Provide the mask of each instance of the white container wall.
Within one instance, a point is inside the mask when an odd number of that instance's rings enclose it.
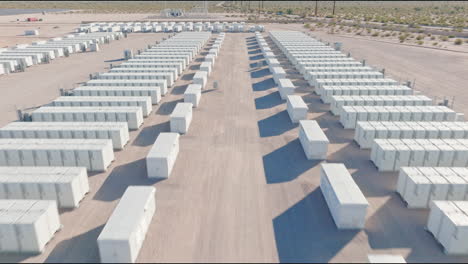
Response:
[[[327,154],[329,141],[328,139],[318,124],[316,120],[300,120],[299,137],[302,146],[306,156],[308,160],[318,160],[327,158]]]
[[[147,156],[146,159],[147,170],[148,178],[169,178],[173,167],[177,158],[179,150],[179,139],[180,135],[177,133],[160,133]]]
[[[170,128],[171,132],[175,132],[177,133],[184,134],[188,131],[190,124],[192,120],[192,111],[193,105],[190,103],[178,103],[174,109],[170,116]]]
[[[364,196],[344,165],[340,163],[324,163],[321,165],[320,178],[320,188],[329,208],[331,214],[338,229],[360,229],[364,228],[368,203]]]
[[[156,189],[151,186],[129,186],[120,200],[99,236],[97,240],[101,262],[104,263],[134,263],[143,244],[148,229],[156,209],[155,197],[156,193]]]

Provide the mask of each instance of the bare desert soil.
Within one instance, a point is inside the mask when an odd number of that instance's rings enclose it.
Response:
[[[294,84],[298,86],[297,92],[309,106],[308,118],[317,120],[330,140],[327,162],[343,162],[370,203],[365,229],[353,231],[338,231],[335,226],[319,187],[320,161],[307,161],[298,138],[298,126],[291,123],[286,110],[286,103],[281,99],[267,66],[256,67],[264,59],[252,33],[227,33],[220,53],[202,96],[199,108],[194,109],[192,123],[187,134],[181,136],[179,156],[169,179],[157,182],[146,179],[145,157],[159,133],[169,131],[169,116],[177,103],[183,101],[183,94],[207,49],[194,60],[138,131],[131,132],[131,139],[125,150],[116,152],[116,159],[106,173],[90,174],[90,191],[77,209],[60,212],[63,227],[46,247],[43,253],[36,256],[14,255],[0,255],[0,262],[98,262],[99,258],[96,239],[128,185],[154,185],[157,189],[156,200],[157,208],[137,261],[146,262],[365,262],[369,253],[401,254],[410,262],[468,262],[468,257],[448,257],[430,234],[424,231],[428,210],[407,210],[401,198],[394,192],[398,173],[379,173],[369,160],[369,151],[360,150],[352,140],[354,130],[344,130],[336,117],[330,114],[328,105],[324,105],[267,36],[267,41]],[[142,48],[162,38],[164,34],[142,33],[105,45],[99,53],[78,54],[57,60],[47,65],[37,65],[24,72],[0,77],[0,87],[3,91],[0,101],[0,126],[15,120],[14,106],[31,107],[47,103],[58,96],[58,87],[70,88],[87,80],[89,73],[106,71],[110,63],[119,64],[125,48]],[[455,109],[467,113],[468,94],[462,89],[468,78],[462,71],[468,65],[467,55],[419,48],[405,47],[324,35],[319,37],[327,41],[343,41],[344,51],[349,51],[357,59],[365,58],[368,64],[386,68],[386,72],[397,79],[416,79],[416,89],[432,95],[457,95]],[[267,29],[299,29],[300,25],[267,25]],[[219,81],[219,88],[213,88],[213,81]]]

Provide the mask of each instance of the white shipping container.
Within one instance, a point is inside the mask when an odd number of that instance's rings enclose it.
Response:
[[[282,78],[278,80],[278,87],[280,95],[283,100],[287,99],[287,96],[292,95],[293,95],[295,91],[295,87],[293,83],[292,83],[290,79],[284,79]]]
[[[24,199],[47,200],[56,200],[59,208],[77,208],[80,202],[89,191],[88,176],[85,168],[81,167],[47,167],[47,171],[42,167],[0,167],[0,197],[3,199]],[[15,185],[19,187],[18,190],[12,189]]]
[[[170,116],[170,131],[178,133],[183,134],[187,133],[189,127],[192,120],[192,109],[193,105],[190,103],[178,103],[174,109]]]
[[[200,99],[201,99],[201,92],[202,88],[201,85],[197,84],[192,84],[188,85],[186,90],[184,93],[184,102],[186,103],[190,103],[192,104],[194,108],[198,107]]]
[[[0,252],[5,253],[42,253],[46,244],[50,241],[56,232],[61,228],[57,205],[55,201],[22,200],[4,200],[4,207],[0,214]]]
[[[299,137],[299,139],[304,150],[306,156],[308,160],[315,160],[326,159],[329,141],[328,139],[318,124],[316,120],[300,120]]]
[[[160,133],[158,137],[152,147],[146,158],[147,172],[148,178],[169,178],[179,152],[179,133]]]
[[[203,71],[197,71],[194,76],[193,79],[193,83],[201,85],[202,89],[204,89],[207,83],[208,73],[209,72]]]
[[[50,166],[71,167],[69,166],[85,167],[90,171],[106,171],[106,169],[114,159],[114,153],[112,147],[112,141],[107,139],[6,139],[2,138],[0,141],[0,166],[37,166],[39,167]],[[75,153],[72,156],[71,152]]]
[[[155,199],[156,189],[150,186],[129,186],[120,200],[99,236],[97,240],[101,262],[104,263],[134,263],[143,244],[148,229],[156,209]]]
[[[307,118],[308,107],[307,106],[301,97],[297,95],[290,95],[288,96],[287,97],[287,111],[291,120],[293,123],[297,123],[301,120],[307,119]]]
[[[158,104],[161,99],[161,91],[160,87],[156,86],[150,87],[133,87],[111,86],[81,86],[72,90],[75,96],[136,96],[150,96],[153,104]]]
[[[366,214],[368,203],[366,199],[344,165],[340,163],[324,163],[321,165],[320,180],[320,188],[333,218],[338,229],[360,229],[364,228]]]

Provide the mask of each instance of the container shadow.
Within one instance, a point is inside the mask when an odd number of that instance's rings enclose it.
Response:
[[[283,103],[281,99],[280,95],[278,91],[274,92],[264,96],[256,98],[255,101],[255,105],[256,109],[267,109],[272,108],[279,105]]]
[[[248,50],[251,50],[256,49],[260,50],[260,46],[258,45],[252,46],[252,45],[248,47]]]
[[[270,89],[276,87],[276,85],[273,79],[274,78],[269,78],[262,81],[252,84],[253,91],[265,91]]]
[[[261,55],[251,56],[248,58],[251,60],[258,60],[264,58],[263,54],[259,54]]]
[[[184,93],[188,85],[178,85],[180,86],[176,86],[172,89],[171,94],[175,95],[179,95]]]
[[[0,256],[0,262],[3,263],[18,263],[26,261],[27,259],[38,255],[39,254],[27,254],[5,253],[1,253]]]
[[[153,179],[149,179],[147,176],[146,165],[146,161],[144,158],[137,160],[115,167],[100,188],[96,193],[93,198],[93,200],[108,201],[113,201],[119,199],[124,193],[128,186],[133,185],[146,186],[150,186],[156,183],[157,181]]]
[[[200,65],[198,63],[197,65],[193,65],[188,68],[191,70],[199,70],[200,69]]]
[[[303,199],[277,217],[273,219],[273,225],[277,249],[280,262],[291,263],[327,263],[355,237],[359,231],[357,230],[350,230],[342,231],[337,229],[332,218],[320,188],[316,189],[303,198]]]
[[[248,54],[256,54],[261,53],[261,50],[260,49],[256,49],[256,50],[249,51]]]
[[[270,75],[270,72],[268,68],[264,68],[266,69],[263,69],[255,71],[250,72],[251,78],[260,78],[265,76]]]
[[[266,137],[277,136],[298,126],[297,124],[292,123],[286,110],[277,113],[267,118],[258,121],[258,125],[260,134],[260,137]]]
[[[197,62],[202,62],[206,59],[204,57],[202,58],[198,58],[193,61]]]
[[[181,78],[181,80],[192,80],[195,74],[196,73],[191,73],[189,74],[184,74]]]
[[[62,241],[56,245],[45,261],[45,263],[56,263],[60,262],[73,263],[80,263],[84,262],[93,263],[99,263],[100,260],[97,242],[97,238],[102,231],[105,225],[101,225],[90,230],[85,233],[75,236],[70,239]]]
[[[282,183],[285,182],[292,181],[305,172],[319,164],[321,160],[307,160],[300,142],[298,138],[266,155],[263,156],[263,164],[265,176],[268,184]]]
[[[117,62],[126,60],[123,58],[118,59],[109,60],[103,61],[105,62]]]
[[[178,102],[183,102],[183,99],[178,99],[180,100],[169,101],[171,102],[166,102],[160,105],[160,106],[156,112],[156,114],[163,115],[167,115],[171,114]]]
[[[156,139],[162,131],[163,132],[169,132],[170,130],[170,122],[168,121],[166,122],[143,128],[136,138],[133,142],[132,145],[141,146],[148,146],[153,145]]]

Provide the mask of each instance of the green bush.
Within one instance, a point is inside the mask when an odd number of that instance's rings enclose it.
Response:
[[[418,43],[416,44],[420,45],[424,44],[424,41],[420,40],[416,42]]]
[[[378,37],[379,36],[379,32],[375,32],[370,36],[374,37]]]
[[[432,45],[434,46],[438,45],[438,42],[433,42]]]
[[[456,45],[461,45],[463,43],[462,39],[456,39],[454,43]]]
[[[431,36],[430,40],[431,38],[431,40],[435,40],[435,36]]]
[[[400,35],[399,38],[400,42],[403,43],[406,39],[406,35]]]
[[[310,28],[310,24],[306,24],[305,23],[304,28]]]
[[[440,40],[441,39],[443,41],[448,41],[448,37],[446,36],[441,36]]]
[[[424,39],[424,36],[422,35],[420,35],[416,37],[416,40],[420,40]]]
[[[453,35],[449,35],[448,38],[455,38],[455,36]]]

